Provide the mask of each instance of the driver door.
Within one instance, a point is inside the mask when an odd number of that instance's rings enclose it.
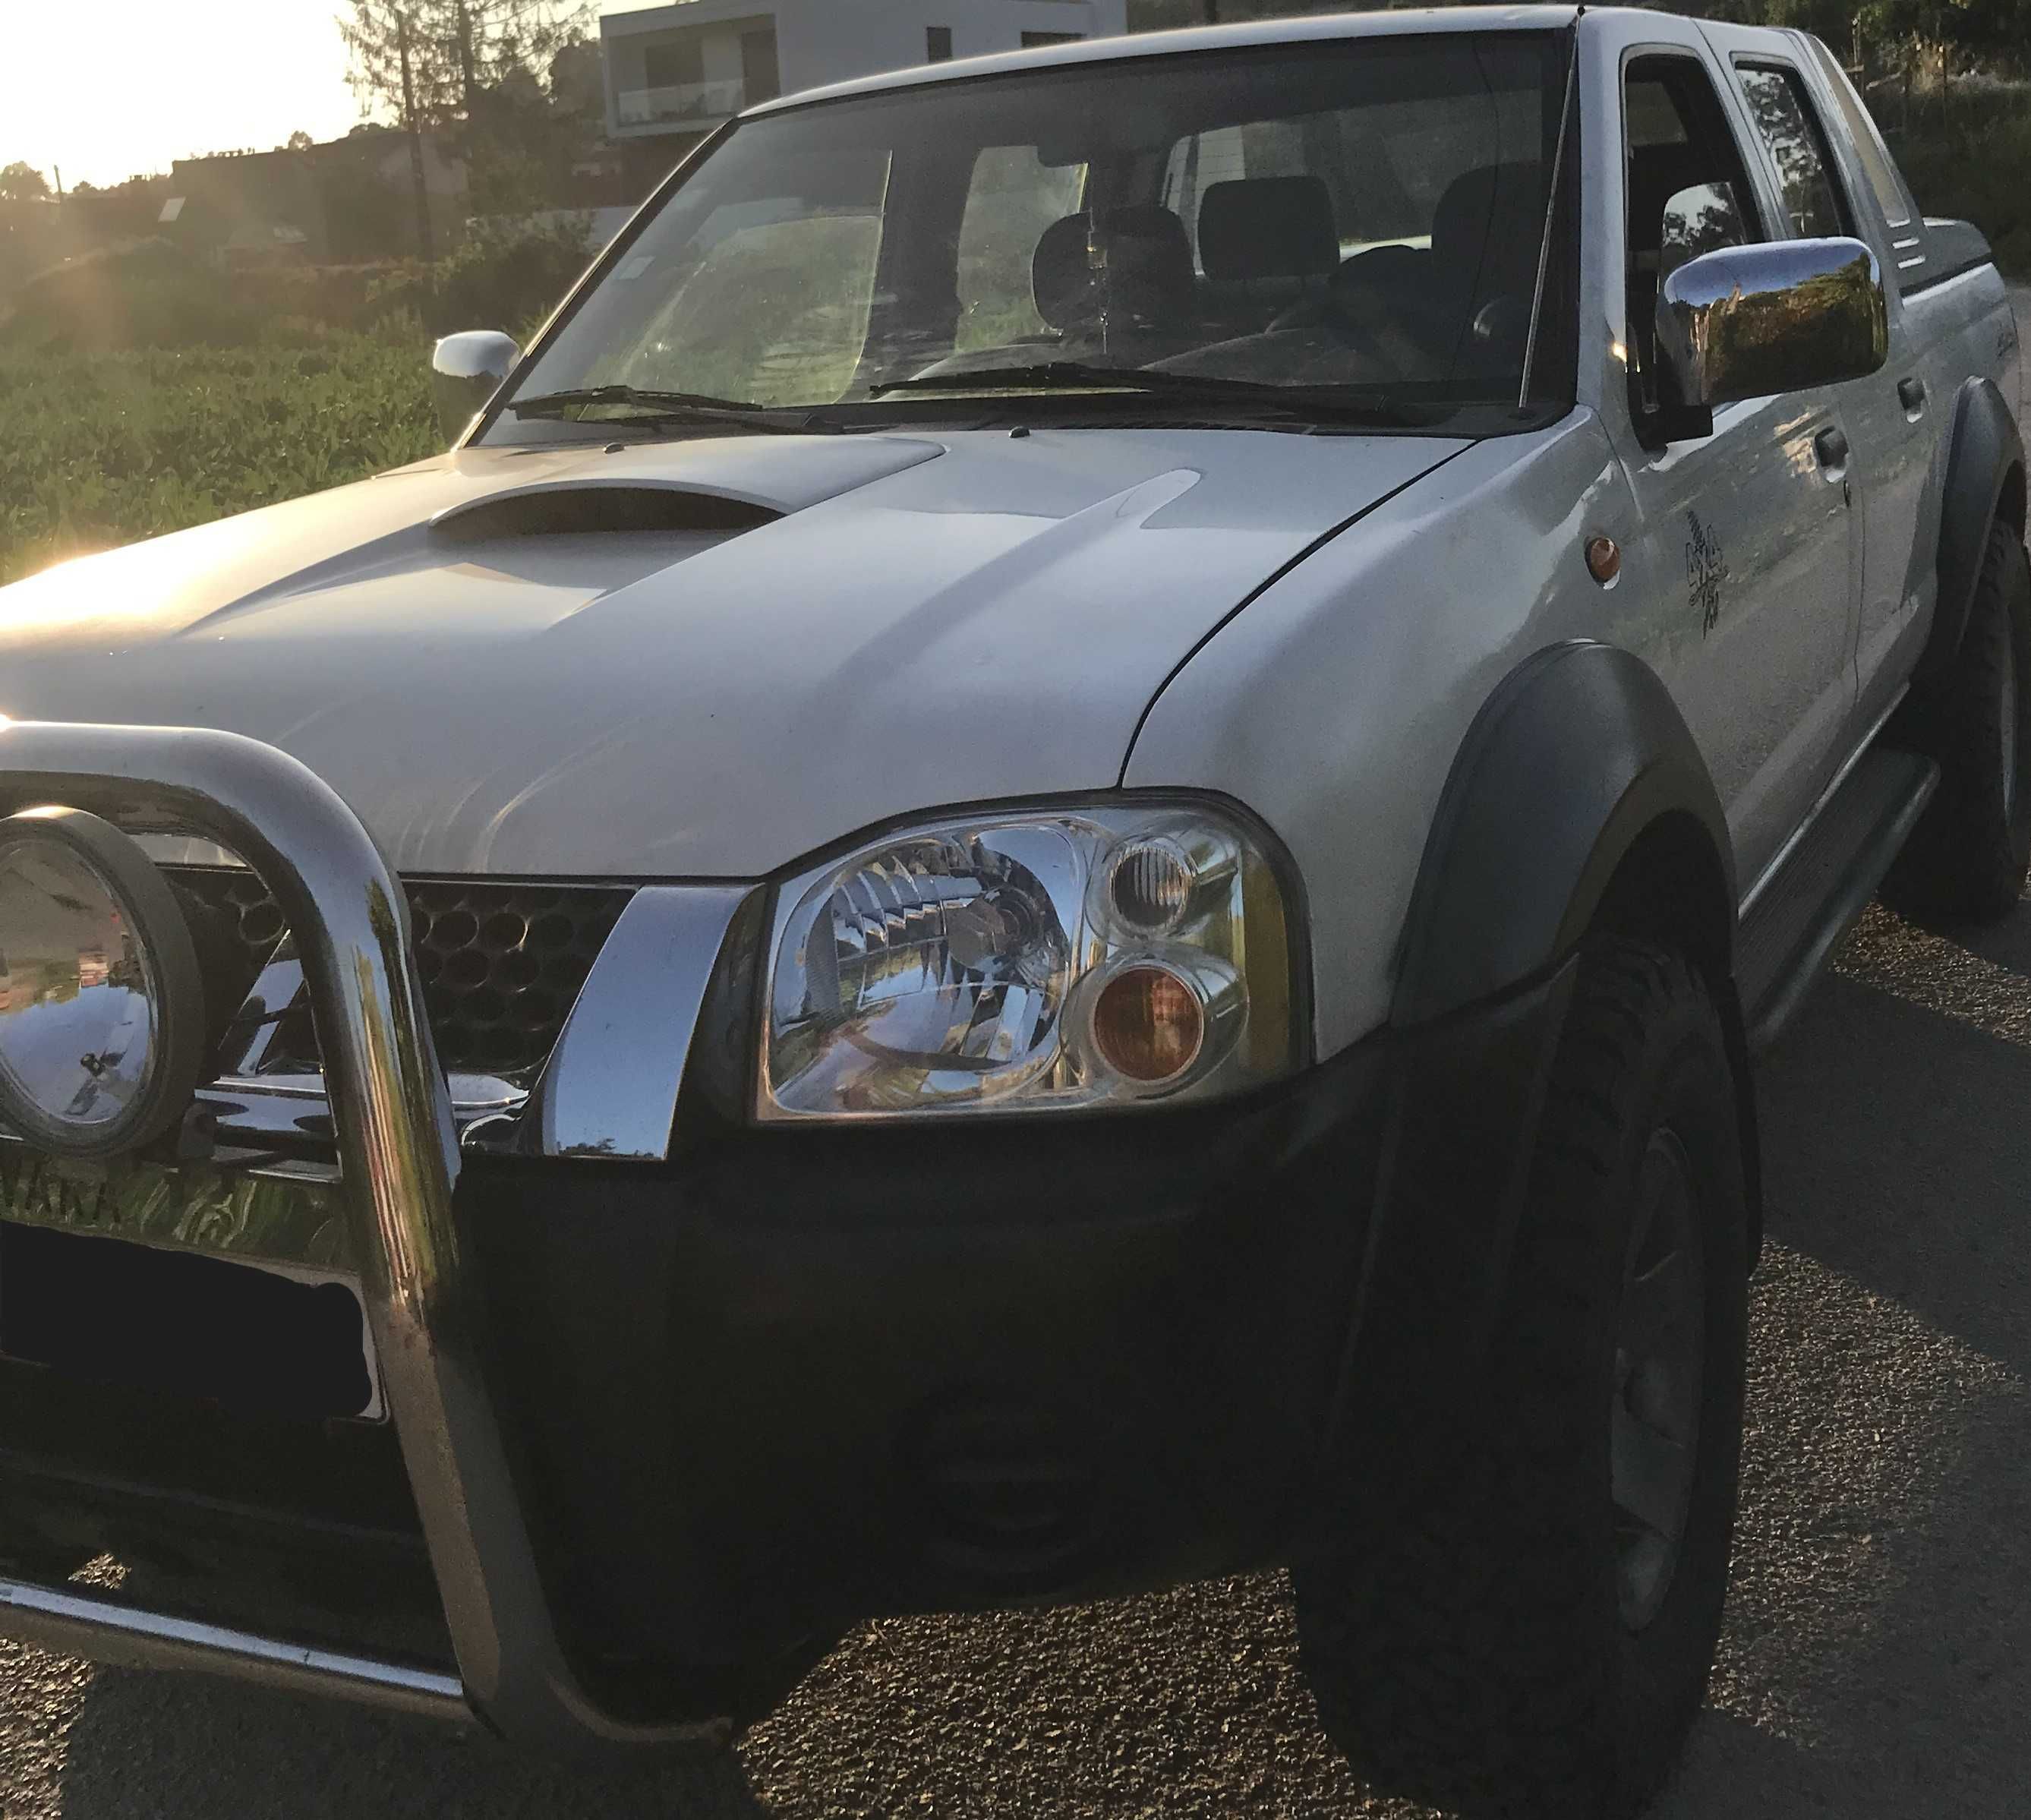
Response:
[[[1831,775],[1854,696],[1847,651],[1854,563],[1850,453],[1838,396],[1830,387],[1746,401],[1716,409],[1711,437],[1663,443],[1647,432],[1659,386],[1650,330],[1658,284],[1674,263],[1721,245],[1769,239],[1776,205],[1742,152],[1737,120],[1703,54],[1656,48],[1630,57],[1623,70],[1631,410],[1641,446],[1627,469],[1652,558],[1645,572],[1672,579],[1672,597],[1657,601],[1651,655],[1703,751],[1729,820],[1741,887],[1746,891],[1809,809]]]

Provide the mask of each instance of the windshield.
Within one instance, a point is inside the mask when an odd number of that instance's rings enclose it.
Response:
[[[918,87],[792,109],[740,123],[686,173],[658,212],[622,247],[523,380],[494,434],[517,440],[650,414],[650,393],[778,409],[843,407],[831,427],[952,410],[963,398],[1065,398],[1145,418],[1191,398],[1194,416],[1257,408],[1269,389],[1418,407],[1426,424],[1478,408],[1516,416],[1541,266],[1547,278],[1530,390],[1536,405],[1571,401],[1573,248],[1565,208],[1546,261],[1545,215],[1565,88],[1567,38],[1548,32],[1393,36],[1087,64]],[[1166,377],[1109,387],[1110,371]],[[607,397],[557,399],[606,387]]]

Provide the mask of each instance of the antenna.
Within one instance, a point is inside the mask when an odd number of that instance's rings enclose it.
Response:
[[[1563,160],[1571,117],[1575,104],[1578,41],[1576,13],[1569,51],[1560,125],[1551,174],[1526,349],[1517,402],[1519,412],[1527,408],[1544,295],[1547,282],[1554,226],[1560,200]]]

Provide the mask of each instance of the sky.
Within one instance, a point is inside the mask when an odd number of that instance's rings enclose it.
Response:
[[[86,181],[104,187],[140,173],[166,171],[176,158],[224,150],[275,147],[300,129],[320,140],[343,136],[362,116],[345,80],[346,58],[335,21],[345,0],[0,0],[0,166],[24,159],[54,181],[57,166],[66,187]],[[632,10],[641,0],[606,0],[600,12]]]

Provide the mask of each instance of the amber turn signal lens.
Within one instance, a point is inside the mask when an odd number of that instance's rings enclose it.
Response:
[[[1619,574],[1621,561],[1621,554],[1618,546],[1612,539],[1601,535],[1589,539],[1585,547],[1585,558],[1590,573],[1597,582],[1604,586],[1613,581]]]
[[[1094,1040],[1102,1057],[1120,1075],[1138,1083],[1157,1084],[1183,1074],[1197,1058],[1206,1034],[1205,1015],[1196,994],[1187,983],[1165,968],[1145,964],[1127,968],[1105,983],[1095,1004],[1093,1020]]]

